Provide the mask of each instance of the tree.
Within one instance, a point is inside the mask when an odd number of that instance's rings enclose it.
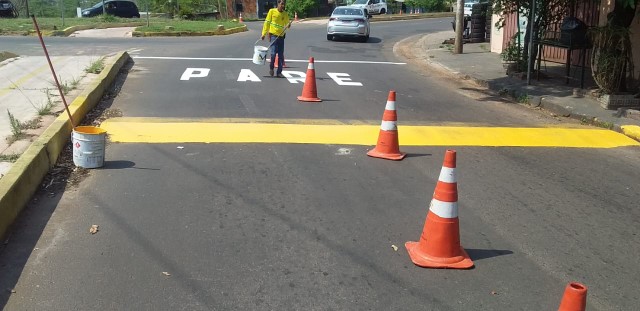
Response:
[[[294,13],[298,13],[299,17],[307,17],[309,11],[317,6],[317,2],[314,0],[286,0],[286,10],[290,16],[290,18],[294,18]]]

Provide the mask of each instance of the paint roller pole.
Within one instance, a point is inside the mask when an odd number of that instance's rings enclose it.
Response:
[[[54,80],[58,89],[70,121],[73,129],[75,127],[75,123],[73,121],[72,115],[71,115],[65,98],[62,89],[58,80],[49,56],[36,20],[35,15],[31,15],[33,22],[43,49],[50,68],[54,78]]]

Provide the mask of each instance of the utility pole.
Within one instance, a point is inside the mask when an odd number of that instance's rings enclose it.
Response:
[[[464,0],[457,0],[456,24],[456,33],[454,50],[454,54],[463,54],[463,36],[464,28],[463,30],[464,24]]]
[[[530,33],[528,49],[527,70],[527,85],[531,85],[532,62],[532,56],[534,49],[533,45],[534,35],[534,24],[536,4],[536,0],[531,0],[531,6],[530,4],[531,11],[529,15],[528,25],[529,27],[529,35]]]

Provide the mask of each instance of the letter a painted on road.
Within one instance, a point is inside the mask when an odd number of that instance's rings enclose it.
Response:
[[[237,81],[240,82],[252,81],[253,82],[261,82],[261,81],[258,76],[249,69],[241,69]]]

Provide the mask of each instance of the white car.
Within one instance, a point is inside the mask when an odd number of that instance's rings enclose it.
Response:
[[[350,6],[342,6],[335,8],[327,24],[327,40],[332,40],[336,37],[355,37],[359,39],[363,42],[365,42],[369,39],[370,33],[370,24],[369,20],[370,16],[366,14],[362,8]]]
[[[387,6],[386,0],[356,0],[353,4],[349,5],[353,7],[358,7],[364,9],[366,15],[380,14],[384,14],[388,11]]]

